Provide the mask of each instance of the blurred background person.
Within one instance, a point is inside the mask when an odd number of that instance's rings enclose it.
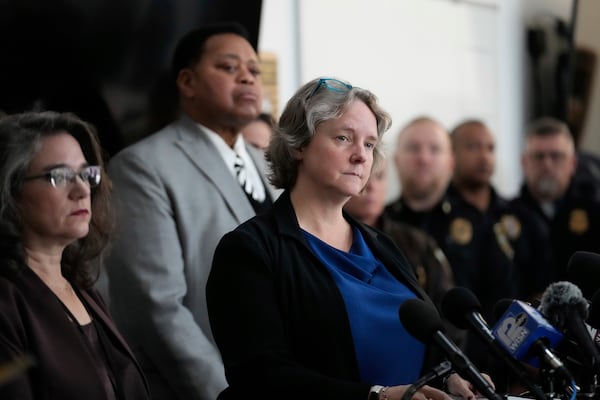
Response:
[[[91,126],[70,114],[44,112],[13,115],[0,119],[0,340],[0,365],[29,354],[34,359],[34,366],[5,385],[0,386],[0,398],[5,399],[149,399],[149,394],[143,375],[128,346],[115,327],[98,292],[93,288],[100,257],[111,235],[113,223],[110,202],[110,182],[103,172],[103,160],[97,137]]]
[[[476,293],[483,307],[483,313],[489,323],[493,322],[493,308],[500,299],[516,297],[529,300],[542,293],[551,280],[546,274],[549,266],[548,253],[539,228],[526,212],[519,212],[497,193],[491,181],[496,167],[496,142],[492,132],[483,121],[476,119],[466,119],[453,128],[450,136],[455,164],[453,176],[447,194],[452,206],[452,220],[449,233],[452,238],[452,225],[460,221],[472,230],[471,240],[455,244],[456,254],[462,254],[464,268],[456,272],[461,274],[461,280],[468,283],[471,290]],[[479,367],[491,373],[499,387],[511,388],[513,383],[509,381],[509,375],[503,364],[496,361],[479,337],[469,333],[465,351]]]
[[[275,124],[273,117],[267,113],[260,113],[258,118],[251,122],[242,129],[242,134],[246,142],[261,150],[266,150],[272,135]]]
[[[492,232],[491,236],[501,251],[495,259],[490,259],[487,264],[480,267],[497,273],[495,279],[497,292],[495,302],[501,298],[515,295],[520,299],[530,301],[540,297],[545,289],[555,278],[551,272],[551,261],[546,242],[543,237],[543,228],[527,211],[513,205],[497,193],[492,183],[492,177],[496,168],[496,143],[493,133],[483,121],[476,119],[467,119],[458,124],[452,131],[451,136],[452,147],[455,161],[455,168],[449,192],[460,206],[455,208],[470,224]]]
[[[412,120],[400,130],[394,155],[394,161],[401,188],[400,197],[386,207],[385,212],[391,219],[404,222],[421,229],[425,228],[429,215],[433,212],[447,213],[448,205],[444,203],[444,196],[452,174],[454,162],[447,130],[437,121],[430,117],[422,116]]]
[[[409,224],[428,233],[434,239],[448,259],[456,285],[468,288],[476,295],[482,305],[482,313],[487,320],[491,320],[493,313],[493,307],[498,299],[504,297],[512,297],[512,282],[513,271],[512,264],[506,257],[494,239],[494,233],[490,226],[485,226],[480,220],[474,221],[467,218],[472,207],[463,201],[450,186],[456,162],[449,133],[440,123],[428,117],[419,117],[407,124],[399,133],[395,155],[395,161],[401,188],[401,194],[399,199],[386,207],[385,214],[396,221]],[[475,335],[467,334],[463,346],[468,355],[482,370],[493,372],[492,365],[479,346],[479,340]]]
[[[556,280],[564,280],[568,278],[566,271],[569,259],[574,252],[579,250],[600,253],[600,187],[596,184],[595,179],[582,175],[575,180],[577,160],[573,138],[566,124],[554,118],[544,117],[531,122],[527,130],[522,161],[524,180],[520,193],[513,201],[515,205],[522,207],[539,220],[544,228],[552,256],[554,271],[548,272],[554,274]]]
[[[333,78],[320,78],[304,84],[288,102],[267,152],[271,167],[271,183],[285,190],[269,211],[248,221],[223,237],[216,250],[207,286],[207,300],[212,330],[225,364],[229,387],[220,395],[220,399],[262,398],[315,399],[400,399],[410,383],[414,382],[430,364],[426,358],[433,355],[426,347],[408,334],[398,317],[398,308],[406,299],[419,298],[432,302],[419,285],[409,264],[389,238],[343,212],[343,205],[365,187],[374,165],[380,161],[379,139],[391,123],[389,115],[381,109],[373,93]],[[466,382],[453,373],[448,381],[451,391],[466,398],[474,396]],[[449,400],[444,392],[425,385],[412,399]]]

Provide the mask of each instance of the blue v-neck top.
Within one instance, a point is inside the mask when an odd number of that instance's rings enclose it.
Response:
[[[358,229],[353,226],[353,242],[349,253],[334,248],[308,232],[303,231],[309,246],[330,272],[343,297],[350,325],[362,382],[380,384],[388,386],[413,383],[420,376],[425,354],[425,346],[409,335],[399,320],[398,311],[400,305],[406,300],[417,297],[409,288],[395,278],[372,253]]]

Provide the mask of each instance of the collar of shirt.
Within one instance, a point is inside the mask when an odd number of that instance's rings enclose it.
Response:
[[[208,138],[214,145],[230,171],[233,177],[236,178],[236,172],[234,166],[236,155],[239,155],[244,163],[247,179],[250,179],[255,189],[255,198],[265,199],[265,188],[255,164],[248,152],[246,148],[246,144],[241,133],[238,133],[232,150],[219,134],[202,125],[197,123],[198,126],[206,133]]]

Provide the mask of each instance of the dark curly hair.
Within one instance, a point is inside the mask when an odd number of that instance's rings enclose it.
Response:
[[[21,236],[23,221],[20,214],[17,200],[23,186],[24,178],[30,164],[41,147],[41,137],[66,131],[77,140],[88,163],[101,166],[104,171],[104,155],[94,128],[73,114],[44,111],[10,115],[0,118],[0,256],[3,260],[5,270],[0,273],[19,271],[25,264],[25,254]],[[114,224],[110,195],[111,185],[107,175],[103,174],[100,185],[92,189],[91,196],[92,215],[88,235],[68,245],[63,252],[62,263],[62,274],[70,281],[80,287],[90,287],[97,278],[102,254],[110,239]]]

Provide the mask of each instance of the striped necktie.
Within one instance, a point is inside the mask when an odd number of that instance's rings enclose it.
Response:
[[[254,188],[251,180],[247,176],[247,171],[245,167],[244,162],[240,156],[237,153],[234,164],[234,168],[236,175],[237,179],[240,185],[248,195],[254,198],[253,194]]]

